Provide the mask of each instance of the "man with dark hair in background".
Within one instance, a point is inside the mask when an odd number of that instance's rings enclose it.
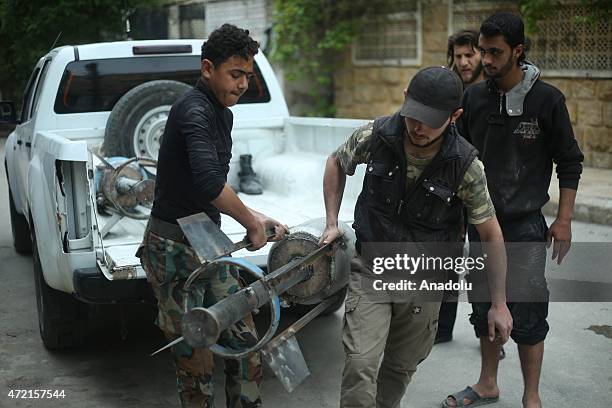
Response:
[[[478,32],[474,30],[462,30],[455,33],[448,38],[447,57],[447,66],[457,73],[461,78],[465,88],[472,84],[479,82],[485,79],[480,56],[478,49]]]
[[[582,169],[583,156],[574,137],[564,95],[557,89],[539,79],[539,69],[525,60],[525,43],[523,22],[519,16],[509,13],[496,13],[484,21],[480,28],[479,45],[484,70],[488,80],[469,87],[464,94],[462,105],[466,111],[458,122],[459,131],[480,151],[479,156],[484,164],[489,188],[506,242],[508,253],[508,306],[512,313],[514,324],[511,336],[517,344],[524,382],[522,401],[524,408],[538,408],[542,406],[539,394],[539,382],[544,350],[544,341],[549,329],[547,321],[549,295],[545,280],[546,248],[554,242],[552,257],[560,264],[571,246],[571,222],[576,193]],[[481,341],[481,376],[476,384],[450,396],[443,403],[444,407],[477,406],[497,401],[500,393],[496,380],[501,345],[486,341],[488,303],[472,302],[473,311],[470,320]],[[556,166],[560,193],[557,217],[548,229],[541,210],[549,199],[548,192],[554,162]],[[476,249],[479,239],[478,232],[468,226],[469,241]],[[484,277],[470,273],[470,280],[477,282]]]
[[[455,33],[448,38],[447,59],[448,67],[458,74],[462,80],[464,89],[473,84],[484,80],[484,73],[482,69],[480,54],[478,50],[478,32],[474,30],[462,30]],[[457,308],[458,291],[449,291],[445,293],[445,299],[441,304],[439,317],[438,328],[434,344],[449,342],[452,340],[452,335],[456,318]],[[457,282],[458,274],[450,274],[450,278]],[[502,347],[500,354],[500,359],[505,356],[504,352]],[[461,240],[465,240],[465,228],[461,236]]]
[[[177,223],[177,219],[198,213],[204,212],[220,226],[222,211],[243,225],[252,244],[248,250],[257,250],[266,244],[265,230],[274,228],[276,234],[273,239],[280,239],[286,230],[280,223],[246,207],[227,183],[232,144],[231,133],[234,118],[229,107],[235,105],[247,89],[249,79],[253,74],[254,55],[258,52],[259,44],[250,37],[249,32],[228,23],[212,32],[202,47],[201,76],[196,85],[175,102],[170,112],[159,151],[154,204],[139,253],[143,267],[157,299],[159,312],[157,323],[168,339],[173,340],[181,336],[181,321],[184,311],[197,306],[209,307],[239,289],[236,271],[227,266],[219,266],[194,283],[187,294],[183,290],[184,282],[201,263]],[[213,355],[208,348],[193,348],[184,341],[172,346],[181,407],[214,407],[213,382]],[[230,408],[261,407],[259,387],[262,375],[260,357],[256,353],[246,359],[225,361],[225,374],[226,406]],[[251,347],[257,340],[257,334],[250,314],[223,333],[223,343],[235,348]]]

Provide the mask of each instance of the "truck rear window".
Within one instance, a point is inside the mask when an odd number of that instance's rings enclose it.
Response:
[[[58,114],[110,111],[118,100],[127,92],[138,85],[149,81],[162,79],[179,81],[193,86],[200,76],[200,56],[165,57],[151,57],[111,59],[76,61],[67,65],[61,80],[55,100],[54,111]],[[254,69],[254,74],[249,83],[249,90],[239,99],[238,104],[253,103],[265,103],[270,101],[269,91],[256,63]]]

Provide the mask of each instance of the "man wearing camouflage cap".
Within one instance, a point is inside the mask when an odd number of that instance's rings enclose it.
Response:
[[[366,248],[375,243],[410,242],[456,242],[461,228],[463,207],[467,207],[468,221],[476,227],[485,242],[503,243],[503,238],[488,191],[482,164],[477,158],[477,150],[458,134],[454,123],[462,112],[460,105],[463,87],[458,75],[445,68],[434,67],[421,70],[411,79],[402,108],[393,115],[380,118],[359,128],[328,158],[324,178],[324,194],[327,226],[321,237],[321,243],[330,242],[341,234],[336,224],[347,175],[353,175],[358,164],[367,163],[362,190],[355,207],[356,257],[352,260],[343,331],[343,340],[346,356],[341,389],[341,407],[398,407],[417,365],[427,357],[433,345],[441,299],[424,301],[415,294],[407,293],[400,299],[370,296],[372,288],[365,277],[372,274],[372,265]],[[505,303],[505,254],[503,250],[492,251],[488,261],[487,273],[493,306],[489,316],[489,337],[491,341],[507,341],[513,322]]]

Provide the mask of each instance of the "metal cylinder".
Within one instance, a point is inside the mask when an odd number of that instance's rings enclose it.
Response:
[[[254,283],[223,299],[209,308],[196,307],[186,312],[182,320],[183,337],[194,347],[210,347],[215,354],[228,358],[238,358],[258,349],[271,339],[275,332],[280,318],[280,306],[279,295],[283,294],[293,301],[303,304],[312,304],[319,303],[333,295],[347,285],[350,266],[350,261],[354,253],[355,236],[351,228],[343,224],[339,225],[345,236],[334,244],[335,251],[330,256],[331,244],[319,248],[318,240],[324,229],[325,219],[311,221],[291,230],[291,234],[273,246],[268,262],[269,273],[264,276],[263,271],[243,259],[228,257],[218,258],[207,264],[208,268],[217,264],[229,264],[238,267],[243,271],[251,274],[257,279]],[[236,350],[217,344],[221,332],[253,310],[269,302],[273,303],[271,324],[265,335],[252,347],[244,350]],[[185,283],[184,290],[188,290],[193,281],[206,270],[206,266],[195,270]]]
[[[343,243],[338,244],[332,257],[323,257],[305,267],[309,269],[308,278],[304,281],[288,289],[281,297],[293,303],[309,305],[318,303],[337,292],[347,284],[350,270],[350,262],[354,254],[355,235],[353,229],[340,221],[339,226],[344,235]],[[317,248],[319,239],[325,229],[325,218],[312,220],[290,229],[291,233],[282,240],[275,243],[269,252],[267,265],[269,271],[274,271],[294,260],[302,258]]]
[[[104,159],[104,163],[97,166],[94,176],[96,188],[96,193],[100,205],[113,208],[123,213],[123,215],[133,217],[135,208],[139,205],[146,207],[150,207],[153,201],[155,181],[149,173],[145,171],[145,167],[152,167],[156,166],[154,161],[144,159],[138,160],[135,158],[130,159],[123,157],[111,157]]]
[[[229,358],[238,358],[258,349],[271,339],[277,329],[280,318],[280,303],[278,295],[306,279],[308,271],[302,266],[326,256],[329,248],[323,247],[311,252],[301,259],[297,259],[264,276],[263,271],[256,266],[249,263],[243,259],[224,257],[212,261],[209,265],[220,264],[227,264],[236,266],[258,278],[254,283],[223,299],[209,308],[195,307],[186,312],[182,320],[182,330],[184,338],[194,347],[210,347],[215,354]],[[236,350],[216,344],[223,330],[227,329],[232,324],[243,318],[246,314],[271,301],[271,323],[265,335],[251,348],[243,350]],[[192,276],[196,276],[204,270],[195,270],[186,283],[184,289],[189,289]]]

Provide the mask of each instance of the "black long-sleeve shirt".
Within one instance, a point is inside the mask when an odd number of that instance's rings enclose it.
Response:
[[[551,179],[553,162],[557,165],[556,169],[560,188],[577,189],[582,169],[583,155],[575,139],[565,101],[564,95],[556,88],[540,80],[536,81],[525,97],[523,105],[523,113],[519,116],[509,116],[506,109],[506,97],[500,94],[494,82],[490,80],[478,83],[468,88],[463,97],[464,112],[458,123],[460,134],[473,144],[480,152],[479,158],[483,161],[490,193],[499,219],[513,219],[541,208],[549,200],[548,189]]]
[[[233,115],[229,108],[222,106],[208,87],[200,79],[194,88],[186,93],[175,102],[169,114],[159,152],[154,202],[152,212],[153,216],[167,222],[176,223],[177,219],[204,211],[213,221],[220,223],[220,212],[210,203],[221,193],[227,178],[232,146],[231,131],[233,123]]]

